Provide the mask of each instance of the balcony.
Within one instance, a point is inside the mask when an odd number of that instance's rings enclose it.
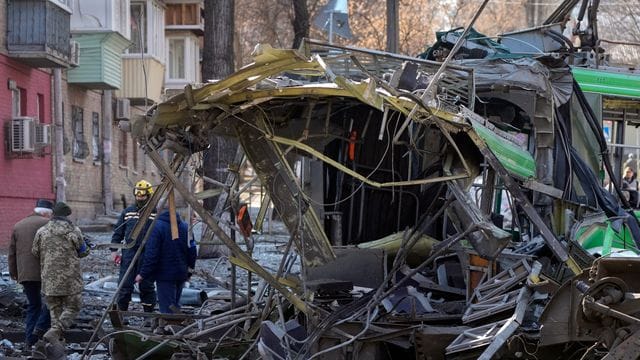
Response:
[[[16,0],[7,2],[7,49],[10,56],[18,59],[22,62],[34,67],[49,68],[69,66],[70,48],[70,14],[67,10],[48,0]]]
[[[184,3],[171,3],[168,1],[166,5],[165,16],[165,28],[167,31],[176,30],[186,30],[191,31],[200,36],[204,35],[204,20],[202,16],[202,2]]]
[[[68,71],[68,82],[86,87],[92,89],[107,90],[120,89],[122,82],[122,59],[121,55],[124,49],[128,47],[131,43],[118,32],[74,32],[72,39],[79,43],[80,51],[80,55],[77,67]]]
[[[71,16],[71,27],[72,33],[80,32],[84,33],[95,32],[117,32],[129,40],[130,36],[129,0],[75,0],[73,12]]]
[[[128,56],[123,56],[122,60],[123,64],[123,83],[121,89],[114,94],[119,98],[129,98],[132,105],[140,105],[144,104],[146,99],[150,105],[161,101],[164,83],[164,74],[165,68],[164,64],[154,57],[146,57],[142,60],[140,57]]]

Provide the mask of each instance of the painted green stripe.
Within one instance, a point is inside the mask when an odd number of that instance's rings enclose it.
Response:
[[[484,126],[474,121],[473,126],[478,135],[485,141],[490,149],[496,156],[502,165],[506,168],[509,173],[522,179],[529,179],[535,177],[536,166],[532,155],[527,151],[521,148],[517,145],[493,132]]]
[[[573,75],[583,91],[603,94],[630,97],[640,97],[640,75],[632,74],[627,74],[600,70],[580,68],[572,68]]]

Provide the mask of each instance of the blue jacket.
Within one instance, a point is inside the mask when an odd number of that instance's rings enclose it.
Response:
[[[115,226],[111,241],[111,243],[122,243],[129,244],[135,240],[131,238],[131,234],[139,219],[141,210],[135,204],[124,209],[121,213]],[[149,227],[156,215],[155,208],[154,210],[148,219],[145,227],[141,232],[133,247],[126,249],[122,248],[122,261],[125,266],[127,266],[133,258],[137,250]],[[114,252],[116,249],[112,249]]]
[[[195,240],[188,240],[188,225],[176,214],[178,222],[179,239],[175,240],[171,239],[171,229],[169,216],[169,212],[166,211],[159,215],[148,239],[144,249],[143,260],[139,273],[143,278],[155,281],[185,281],[188,277],[188,268],[194,268],[197,254]]]

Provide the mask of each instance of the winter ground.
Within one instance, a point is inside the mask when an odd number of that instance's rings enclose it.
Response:
[[[83,293],[83,308],[73,328],[90,332],[95,328],[105,310],[112,301],[117,284],[118,267],[111,262],[109,248],[94,249],[88,257],[81,260],[85,289]],[[29,353],[24,350],[24,344],[14,338],[17,333],[23,331],[22,308],[27,301],[21,291],[21,286],[10,279],[8,273],[7,255],[1,253],[0,258],[0,339],[0,357],[26,357]],[[225,258],[216,259],[198,259],[194,275],[187,285],[190,289],[207,292],[213,300],[206,306],[215,306],[216,302],[228,295],[228,291],[219,285],[230,283],[230,266]],[[253,258],[262,266],[272,273],[276,272],[282,257],[282,253],[289,236],[283,224],[276,221],[265,221],[263,233],[252,234],[254,243]],[[84,346],[77,343],[67,343],[68,359],[79,359]],[[238,268],[237,273],[238,292],[246,293],[247,272]],[[111,233],[86,233],[98,244],[110,243]],[[110,359],[106,346],[99,345],[91,358],[93,360],[103,360]],[[141,307],[134,295],[134,303],[130,310],[141,311]],[[185,312],[201,310],[199,306],[185,306]],[[108,332],[111,326],[107,318],[102,326]],[[132,318],[131,325],[142,324],[142,319]],[[251,212],[253,219],[258,210],[252,207]],[[257,286],[257,278],[253,276],[252,286]],[[296,263],[292,272],[298,272],[299,268]],[[15,341],[10,341],[10,336]]]

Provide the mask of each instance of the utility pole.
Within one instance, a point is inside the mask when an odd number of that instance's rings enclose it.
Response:
[[[54,79],[53,83],[54,99],[54,106],[55,142],[54,149],[55,157],[55,182],[56,202],[62,202],[66,201],[66,183],[64,177],[65,166],[64,151],[64,143],[63,124],[64,120],[62,117],[63,108],[62,110],[62,70],[56,67],[53,71]]]
[[[111,183],[111,165],[112,143],[112,120],[113,116],[112,111],[112,90],[104,90],[103,95],[103,112],[102,135],[102,172],[103,194],[103,201],[105,208],[105,215],[109,215],[114,210],[113,203],[113,199]]]
[[[387,22],[386,26],[387,30],[387,38],[386,51],[393,53],[399,53],[399,19],[398,0],[386,0],[386,16]]]

